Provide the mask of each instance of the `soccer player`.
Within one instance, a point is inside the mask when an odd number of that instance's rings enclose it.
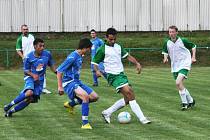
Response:
[[[34,51],[33,40],[34,42],[34,36],[30,33],[29,32],[28,26],[24,24],[24,25],[21,26],[21,30],[22,34],[18,37],[16,44],[16,50],[18,55],[23,59],[32,51]],[[42,91],[44,93],[48,94],[52,93],[50,91],[46,89],[46,78],[44,75],[44,87]]]
[[[181,110],[185,110],[194,106],[195,105],[195,101],[192,97],[189,92],[185,87],[184,84],[184,80],[186,79],[189,72],[191,68],[191,64],[196,62],[196,45],[189,41],[185,38],[180,38],[182,37],[177,36],[178,32],[178,28],[175,26],[170,26],[169,29],[168,34],[169,32],[169,37],[165,40],[162,52],[163,56],[164,54],[163,63],[167,63],[168,61],[168,55],[170,56],[171,64],[171,71],[173,74],[174,78],[176,81],[176,86],[179,92],[179,94],[181,98],[182,106],[181,105]],[[192,51],[192,56],[190,52],[190,51]]]
[[[31,103],[37,103],[40,98],[40,94],[42,93],[44,79],[44,75],[46,71],[46,67],[49,66],[53,72],[56,72],[55,65],[54,67],[54,62],[50,53],[50,52],[44,50],[44,41],[41,39],[36,38],[33,43],[34,47],[35,50],[31,52],[26,56],[24,58],[24,74],[25,86],[24,88],[17,97],[8,104],[4,106],[5,116],[6,117],[11,117],[13,113],[15,113],[23,109],[29,105]],[[16,105],[15,107],[11,109],[12,105],[13,106]]]
[[[90,35],[92,39],[91,40],[92,44],[93,44],[91,48],[91,60],[93,59],[97,51],[104,43],[101,39],[97,37],[96,31],[93,29],[90,31]],[[91,68],[93,79],[93,86],[98,86],[98,77],[97,77],[94,69],[93,64],[91,64]],[[102,61],[98,66],[100,71],[104,77],[105,79],[107,76],[107,75],[105,71],[104,70],[104,66]]]
[[[91,63],[94,64],[94,68],[96,72],[96,75],[100,77],[101,73],[98,68],[98,64],[101,62],[104,62],[105,71],[107,74],[107,79],[110,85],[111,85],[119,92],[123,95],[123,96],[124,97],[117,101],[110,107],[102,112],[102,116],[104,117],[106,123],[110,123],[110,120],[112,113],[120,109],[126,105],[129,104],[132,110],[136,115],[141,123],[143,124],[147,124],[151,122],[151,121],[146,118],[143,113],[135,99],[135,96],[133,91],[130,85],[129,84],[127,77],[124,73],[124,70],[122,62],[122,58],[127,58],[128,60],[136,65],[137,73],[140,74],[141,70],[141,66],[139,62],[132,56],[120,45],[116,43],[117,31],[113,28],[109,28],[106,33],[106,38],[107,42],[101,47],[100,47]]]
[[[89,112],[89,104],[90,102],[94,102],[98,100],[98,96],[96,92],[94,92],[91,88],[81,82],[80,77],[80,73],[82,65],[83,57],[86,53],[86,52],[90,51],[92,44],[90,40],[86,38],[80,40],[78,48],[69,55],[68,55],[66,59],[57,69],[58,89],[60,95],[61,95],[65,92],[68,96],[70,100],[69,105],[69,107],[73,108],[76,104],[81,104],[82,120],[82,129],[92,129],[91,125],[90,125],[88,120]]]

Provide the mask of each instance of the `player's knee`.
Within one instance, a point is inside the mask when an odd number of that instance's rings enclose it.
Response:
[[[88,95],[83,95],[82,97],[82,101],[87,103],[88,101],[89,103],[89,99],[90,99]]]
[[[97,94],[96,96],[94,96],[93,100],[94,102],[98,101],[99,97]]]
[[[180,81],[176,81],[176,87],[179,88],[180,88],[181,84],[181,82]]]
[[[33,91],[31,90],[27,90],[25,94],[26,97],[32,96],[33,95]]]

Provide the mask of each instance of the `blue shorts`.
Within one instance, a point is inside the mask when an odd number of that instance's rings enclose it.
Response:
[[[68,94],[69,99],[73,100],[73,99],[77,98],[77,99],[79,98],[75,96],[77,95],[75,94],[74,90],[78,88],[79,85],[83,90],[85,90],[89,96],[93,91],[93,89],[92,89],[86,85],[84,84],[79,80],[79,81],[74,80],[72,81],[65,86],[64,89],[65,93]]]
[[[100,72],[103,73],[105,73],[105,69],[103,63],[99,63],[98,67]],[[91,71],[94,72],[94,64],[91,64]]]
[[[33,78],[31,77],[27,77],[29,78],[24,78],[25,82],[25,84],[24,88],[21,92],[21,93],[26,91],[27,90],[33,90],[33,94],[37,96],[40,96],[41,92],[42,94],[43,84],[43,80],[41,81],[35,82]]]

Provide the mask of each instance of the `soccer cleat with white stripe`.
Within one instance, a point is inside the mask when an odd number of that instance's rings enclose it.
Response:
[[[104,110],[102,113],[102,117],[103,117],[106,123],[110,124],[111,116],[112,115],[107,114]]]
[[[144,124],[150,124],[152,122],[146,118],[144,120],[140,120],[141,123]]]

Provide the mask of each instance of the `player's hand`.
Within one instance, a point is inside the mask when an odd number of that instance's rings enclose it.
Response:
[[[35,74],[30,75],[33,77],[34,81],[38,81],[39,79],[39,75]]]
[[[58,87],[58,93],[60,96],[64,94],[64,91],[63,87]]]
[[[168,62],[168,58],[164,58],[163,61],[164,64]]]
[[[140,63],[137,63],[136,67],[137,73],[138,74],[142,73],[141,72],[142,67],[141,67]]]
[[[99,77],[103,76],[102,75],[102,74],[98,69],[96,72],[96,76]]]
[[[197,60],[193,57],[192,58],[192,63],[196,63]]]

